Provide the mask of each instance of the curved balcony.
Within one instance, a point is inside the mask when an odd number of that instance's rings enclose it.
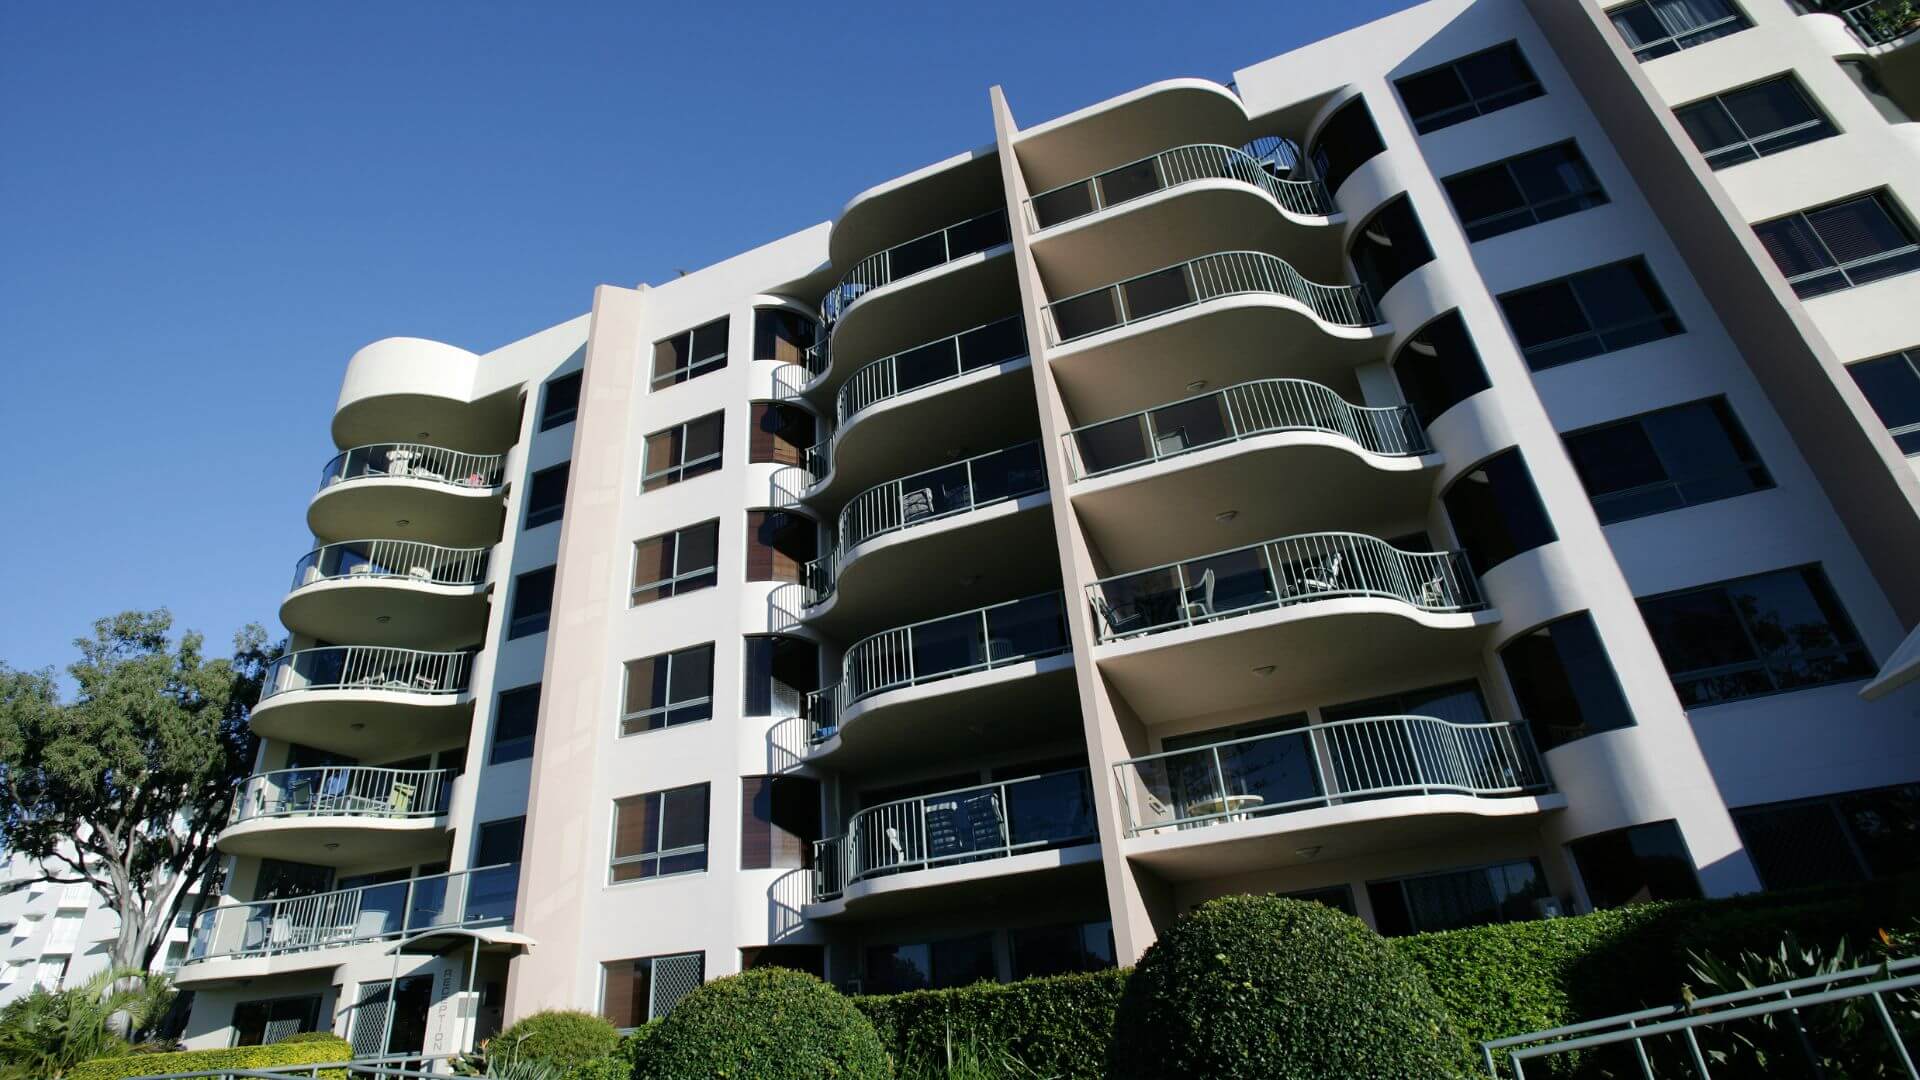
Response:
[[[843,898],[855,903],[875,893],[957,884],[964,880],[1059,865],[1058,857],[1027,867],[980,865],[1097,841],[1097,830],[1089,775],[1086,769],[1075,769],[900,800],[868,808],[852,816],[844,835],[814,843],[813,903]],[[948,869],[937,883],[919,874]]]
[[[481,638],[486,627],[488,548],[453,548],[402,540],[360,540],[322,545],[298,560],[288,597],[281,603],[281,622],[291,629],[319,640],[350,640],[376,645],[453,646]]]
[[[375,536],[400,528],[426,542],[457,545],[490,544],[501,534],[504,458],[497,454],[474,454],[421,444],[391,443],[356,447],[336,455],[322,471],[319,490],[308,507],[308,526],[317,537]]]
[[[280,858],[322,865],[423,862],[446,853],[445,818],[454,774],[449,770],[406,770],[360,766],[330,766],[272,771],[249,776],[236,799],[228,826],[219,837],[219,849],[231,855]]]
[[[1267,294],[1289,300],[1326,327],[1372,327],[1382,320],[1364,285],[1325,285],[1308,280],[1283,259],[1263,252],[1235,251],[1202,256],[1055,301],[1043,308],[1050,343],[1060,345],[1224,297],[1247,294]]]
[[[286,740],[353,757],[390,757],[451,746],[464,740],[471,717],[469,688],[472,654],[366,646],[330,646],[291,652],[271,662],[265,673],[260,698],[251,715],[251,728],[261,736]]]
[[[1259,159],[1245,149],[1213,144],[1195,144],[1166,150],[1030,197],[1026,204],[1030,224],[1037,233],[1166,189],[1209,179],[1236,181],[1265,192],[1284,212],[1319,225],[1339,211],[1318,177],[1299,179],[1278,175],[1278,158]]]
[[[831,328],[858,300],[871,291],[933,269],[967,255],[980,253],[1010,242],[1010,230],[1004,207],[900,243],[862,259],[821,299],[820,312],[822,324]]]
[[[517,441],[523,405],[523,388],[516,384],[474,398],[482,361],[474,352],[440,342],[404,337],[379,340],[359,349],[348,362],[331,426],[335,445],[355,446],[393,439],[408,439],[503,450]]]

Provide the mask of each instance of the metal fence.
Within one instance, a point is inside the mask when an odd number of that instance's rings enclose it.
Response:
[[[412,541],[379,539],[340,542],[324,545],[303,556],[297,563],[292,586],[293,590],[318,581],[348,579],[401,578],[421,583],[445,585],[479,585],[485,583],[489,548],[453,548]]]
[[[1393,457],[1425,454],[1430,446],[1413,410],[1407,406],[1369,407],[1352,405],[1327,386],[1298,379],[1266,379],[1235,385],[1116,418],[1075,428],[1063,435],[1074,479],[1083,479],[1152,462],[1252,436],[1287,431],[1317,431],[1343,436],[1370,452]]]
[[[1394,599],[1431,613],[1471,611],[1485,606],[1477,581],[1459,552],[1404,552],[1377,538],[1361,534],[1329,532],[1292,536],[1104,579],[1086,586],[1101,642],[1181,628],[1246,613],[1336,598],[1379,597]]]
[[[471,652],[435,652],[389,647],[361,646],[330,646],[292,652],[275,659],[266,670],[260,697],[261,702],[282,693],[304,690],[375,690],[416,694],[455,694],[467,691],[472,656]]]
[[[347,450],[333,457],[322,471],[320,490],[342,482],[366,478],[403,478],[435,482],[463,488],[494,488],[504,483],[504,458],[497,454],[474,454],[420,444],[394,443],[366,445]]]
[[[1304,216],[1329,216],[1337,209],[1323,183],[1316,178],[1294,179],[1277,176],[1244,150],[1215,144],[1195,144],[1174,148],[1032,196],[1026,204],[1029,221],[1037,232],[1167,188],[1207,179],[1226,179],[1248,184],[1270,195],[1285,211]]]
[[[512,924],[520,864],[506,864],[282,899],[217,906],[199,913],[189,939],[188,963],[220,958],[264,956],[356,944],[415,934],[438,928]]]
[[[829,327],[838,320],[852,304],[869,291],[939,266],[956,259],[1009,243],[1010,233],[1006,210],[1000,208],[896,245],[861,260],[821,299],[820,310],[822,323]]]
[[[1910,0],[1871,0],[1839,10],[1840,16],[1864,44],[1876,45],[1889,43],[1920,29],[1920,14]]]
[[[1548,774],[1526,726],[1503,723],[1460,723],[1429,716],[1398,715],[1340,720],[1125,760],[1114,765],[1130,836],[1166,828],[1186,828],[1394,795],[1455,794],[1483,797],[1511,797],[1550,790]]]
[[[1366,289],[1359,284],[1332,286],[1311,282],[1281,258],[1261,252],[1241,251],[1208,255],[1052,302],[1044,310],[1050,342],[1060,344],[1224,296],[1260,293],[1286,297],[1300,303],[1324,323],[1360,327],[1380,323],[1378,312]]]
[[[390,818],[432,817],[445,813],[453,775],[450,769],[424,770],[381,768],[354,765],[285,769],[251,775],[245,782],[231,812],[231,823],[265,818],[347,816]]]

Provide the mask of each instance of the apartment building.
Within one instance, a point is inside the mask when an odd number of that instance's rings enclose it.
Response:
[[[1674,897],[1865,879],[1920,865],[1920,642],[1920,434],[1920,42],[1892,4],[1828,11],[1771,0],[1436,0],[1213,80],[1174,78],[1026,127],[995,88],[977,147],[854,195],[838,218],[658,286],[598,288],[587,314],[483,356],[414,338],[374,342],[349,361],[303,556],[280,613],[294,639],[253,719],[263,750],[225,836],[230,896],[197,926],[180,982],[198,990],[187,1041],[211,1046],[329,1025],[366,1053],[457,1050],[538,1008],[592,1008],[625,1027],[662,1014],[699,982],[765,963],[797,967],[869,993],[1130,963],[1181,910],[1221,893],[1310,896],[1396,934]]]
[[[41,988],[51,991],[80,985],[108,967],[120,927],[118,915],[90,885],[45,881],[48,867],[17,853],[9,853],[0,869],[0,1006]],[[189,924],[184,913],[170,926],[150,968],[156,972],[174,972],[186,960]],[[64,874],[64,868],[56,866],[50,872]]]

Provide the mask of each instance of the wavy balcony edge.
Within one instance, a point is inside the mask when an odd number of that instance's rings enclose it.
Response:
[[[1261,157],[1248,151],[1260,142],[1237,148],[1216,144],[1191,144],[1164,150],[1030,196],[1024,204],[1028,222],[1037,237],[1055,228],[1156,193],[1207,180],[1237,181],[1266,193],[1287,216],[1317,225],[1329,221],[1340,212],[1321,180],[1310,174],[1302,178],[1280,177],[1266,162],[1281,160],[1280,146],[1293,146],[1289,141],[1272,138],[1274,147]],[[1312,168],[1295,146],[1289,171]]]
[[[1346,328],[1373,328],[1383,323],[1377,307],[1363,284],[1325,285],[1308,280],[1283,258],[1258,251],[1233,251],[1205,255],[1053,301],[1041,308],[1050,344],[1058,346],[1225,297],[1254,294],[1279,296],[1301,306],[1310,317],[1325,325]]]

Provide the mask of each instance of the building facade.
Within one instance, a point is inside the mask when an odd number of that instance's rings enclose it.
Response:
[[[46,882],[47,867],[24,856],[11,852],[0,872],[0,1006],[33,992],[36,987],[51,991],[78,986],[109,967],[120,926],[119,916],[90,885]],[[188,917],[182,913],[169,928],[151,963],[152,972],[174,973],[185,960],[189,941]],[[196,893],[183,898],[183,908],[192,906]],[[51,873],[69,874],[64,867],[54,866]]]
[[[624,1027],[658,1016],[700,981],[769,963],[872,993],[1130,963],[1182,909],[1229,892],[1317,898],[1397,934],[1673,897],[1864,879],[1920,865],[1915,625],[1920,615],[1920,285],[1920,44],[1890,4],[1827,12],[1771,0],[1436,0],[1212,81],[1174,78],[1029,127],[992,91],[990,142],[856,195],[837,219],[657,286],[598,288],[588,314],[483,356],[416,339],[375,342],[349,362],[304,557],[280,613],[294,639],[253,718],[262,756],[225,836],[230,896],[197,926],[181,982],[197,990],[188,1043],[214,1046],[329,1025],[366,1053],[457,1050],[540,1008],[597,1009]]]

